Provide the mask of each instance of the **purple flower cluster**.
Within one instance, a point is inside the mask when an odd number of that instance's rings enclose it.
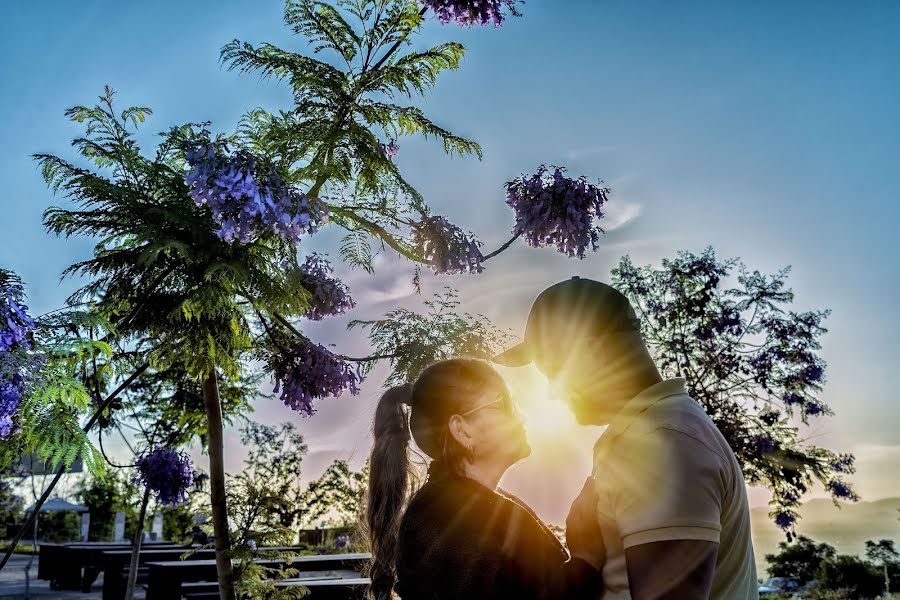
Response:
[[[388,160],[391,160],[398,155],[399,150],[399,146],[393,138],[388,143],[384,143],[380,144],[380,146],[385,155]]]
[[[246,152],[238,152],[228,155],[223,147],[207,142],[195,145],[187,151],[185,157],[192,170],[184,178],[191,197],[198,206],[208,205],[218,226],[217,235],[227,242],[249,243],[265,232],[271,231],[286,240],[297,242],[303,234],[314,233],[322,223],[327,222],[327,213],[309,202],[308,198],[290,187],[279,177],[263,165],[262,161]]]
[[[841,454],[836,457],[831,466],[833,471],[837,473],[850,474],[855,473],[855,456],[848,454]]]
[[[783,511],[777,511],[774,516],[774,521],[777,527],[786,531],[792,528],[796,522],[797,518],[796,515],[791,512]]]
[[[346,549],[349,544],[349,536],[346,534],[341,534],[335,537],[334,544],[335,549]]]
[[[8,439],[16,430],[15,418],[21,404],[24,391],[24,379],[20,373],[13,373],[9,375],[4,373],[0,377],[0,440]]]
[[[190,459],[186,453],[158,446],[144,450],[139,456],[135,464],[138,474],[135,480],[156,493],[157,500],[164,505],[176,506],[187,501],[187,493],[194,481],[195,474],[191,464]]]
[[[30,346],[29,336],[34,327],[34,322],[28,314],[28,307],[21,302],[23,291],[21,284],[11,283],[3,287],[0,293],[3,299],[0,308],[0,352],[6,352],[11,350],[16,346],[20,344],[26,347]]]
[[[302,286],[311,293],[309,308],[305,316],[312,320],[317,321],[326,317],[342,313],[353,308],[355,304],[349,294],[349,290],[345,284],[332,276],[333,271],[331,265],[325,257],[312,252],[300,268]]]
[[[833,479],[826,484],[826,488],[835,499],[842,499],[851,501],[855,501],[859,500],[859,496],[845,483],[837,479]]]
[[[591,184],[583,177],[573,179],[565,176],[565,169],[557,167],[552,172],[543,164],[533,176],[524,176],[507,183],[507,203],[516,213],[516,223],[513,233],[524,235],[527,242],[534,247],[553,245],[562,253],[583,258],[589,245],[596,251],[602,229],[593,223],[604,216],[601,209],[607,199],[608,189]]]
[[[467,234],[442,216],[429,216],[411,226],[413,241],[418,251],[431,268],[437,273],[479,273],[483,271],[482,263],[484,258],[479,248],[480,244],[471,234]]]
[[[28,313],[28,307],[22,303],[23,289],[19,283],[9,283],[0,290],[2,297],[0,301],[0,439],[9,439],[17,429],[15,421],[25,390],[26,379],[23,375],[23,366],[32,361],[20,351],[31,349],[31,336],[35,323]]]
[[[501,26],[505,20],[503,9],[508,8],[512,14],[518,14],[515,7],[515,0],[424,0],[425,6],[434,11],[439,21],[444,25],[452,22],[462,25],[485,25],[492,23],[497,27]]]
[[[327,397],[339,397],[347,388],[353,396],[359,394],[359,385],[364,379],[359,368],[355,368],[320,344],[316,344],[305,338],[299,338],[293,347],[272,357],[269,362],[269,366],[273,373],[276,381],[274,392],[278,394],[283,403],[294,410],[310,416],[315,412],[313,405],[314,400]]]

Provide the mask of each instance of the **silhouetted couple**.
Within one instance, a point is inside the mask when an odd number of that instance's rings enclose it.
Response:
[[[560,390],[581,425],[609,425],[594,447],[594,470],[573,504],[566,523],[567,550],[525,503],[496,486],[507,469],[530,453],[523,423],[503,379],[485,360],[451,358],[426,367],[413,384],[389,389],[379,401],[375,416],[367,517],[373,556],[370,594],[377,600],[387,600],[394,591],[402,600],[620,598],[748,599],[758,597],[746,488],[738,462],[720,432],[699,405],[686,393],[684,379],[662,379],[643,341],[634,311],[623,294],[600,282],[575,278],[548,288],[536,298],[529,315],[523,343],[493,359],[509,367],[534,363]],[[411,438],[432,459],[425,483],[416,489],[407,447]]]

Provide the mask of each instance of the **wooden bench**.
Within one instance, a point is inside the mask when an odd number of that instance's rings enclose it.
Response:
[[[131,547],[130,543],[95,542],[60,543],[41,544],[39,548],[38,578],[50,581],[50,588],[56,590],[77,590],[88,591],[99,573],[96,567],[102,560],[102,552],[109,550],[127,550]],[[148,548],[185,548],[183,546],[167,542],[146,543]]]
[[[102,600],[122,600],[125,594],[127,570],[129,569],[132,554],[131,550],[111,550],[103,552],[102,567],[104,574]],[[150,562],[194,560],[215,560],[215,551],[210,548],[192,548],[158,549],[154,547],[147,549],[142,547],[138,560],[139,567],[145,565]],[[295,547],[264,547],[257,551],[262,552],[298,552],[302,549]],[[146,581],[146,576],[138,579]],[[144,569],[145,574],[150,570]],[[186,558],[181,558],[187,554]]]
[[[323,578],[311,577],[303,577],[287,579],[277,583],[275,587],[304,587],[309,590],[309,594],[303,598],[310,598],[314,600],[354,600],[363,598],[370,582],[369,578],[332,576]],[[218,582],[191,582],[181,584],[181,592],[183,600],[219,600]]]
[[[146,600],[172,600],[180,597],[182,584],[193,582],[217,582],[216,560],[192,560],[190,561],[159,561],[147,562],[148,572]],[[288,567],[295,569],[302,573],[317,572],[353,572],[357,574],[364,568],[370,559],[370,554],[353,554],[347,554],[298,556],[291,559],[278,558],[274,559],[257,559],[256,563],[266,567],[282,569]]]

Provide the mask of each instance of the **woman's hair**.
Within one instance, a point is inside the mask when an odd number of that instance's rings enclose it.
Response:
[[[401,520],[413,485],[413,469],[408,450],[410,437],[430,458],[460,472],[467,451],[449,434],[449,416],[466,412],[487,389],[507,390],[503,378],[485,361],[472,358],[453,358],[434,363],[423,370],[414,383],[388,389],[381,397],[376,408],[373,426],[374,444],[371,452],[367,512],[367,525],[372,554],[369,595],[374,600],[390,600],[396,579],[396,564]]]

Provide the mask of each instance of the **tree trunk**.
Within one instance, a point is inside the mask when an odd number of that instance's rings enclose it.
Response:
[[[138,520],[133,541],[132,552],[125,595],[123,600],[132,600],[136,584],[137,574],[139,563],[139,556],[141,548],[147,507],[149,502],[150,492],[150,488],[145,488]]]
[[[235,600],[234,578],[230,552],[230,545],[225,484],[223,428],[221,405],[215,371],[211,370],[210,374],[203,380],[203,393],[208,422],[208,449],[210,464],[210,491],[215,550],[220,600]]]

